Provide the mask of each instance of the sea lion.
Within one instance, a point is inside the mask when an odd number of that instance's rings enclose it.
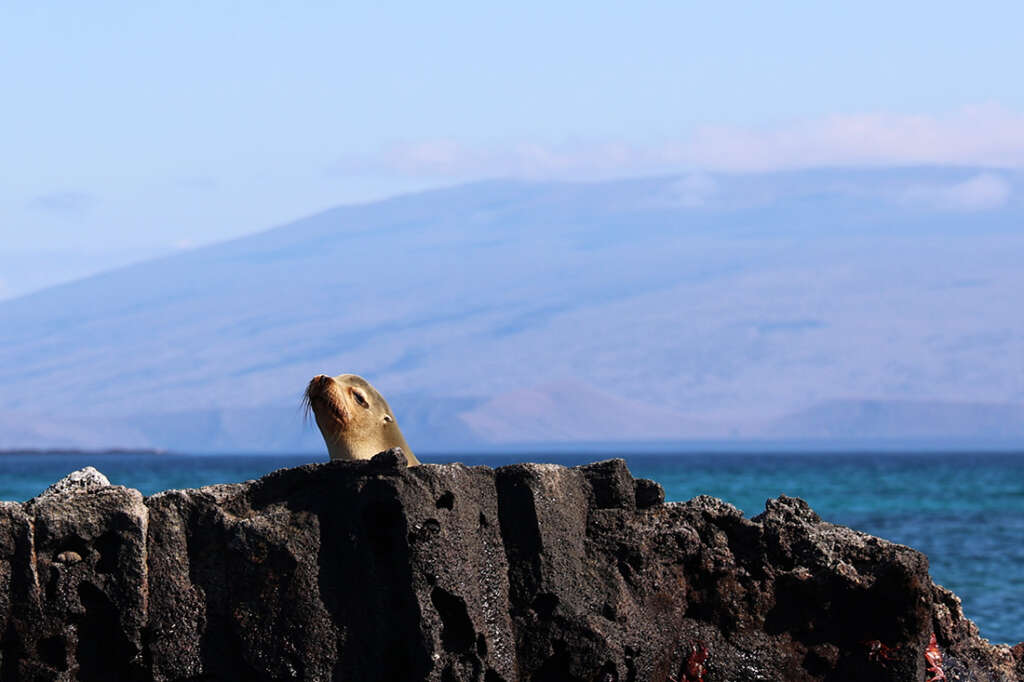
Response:
[[[352,374],[344,374],[334,377],[320,374],[311,380],[305,392],[305,403],[312,412],[327,445],[331,460],[366,460],[389,448],[401,447],[410,466],[420,464],[403,437],[389,405],[374,387],[362,377]]]

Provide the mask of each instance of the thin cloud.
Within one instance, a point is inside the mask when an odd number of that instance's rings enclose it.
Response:
[[[834,116],[819,120],[805,121],[774,129],[755,130],[723,127],[706,128],[697,132],[691,143],[677,150],[677,154],[700,165],[721,170],[752,171],[810,168],[827,166],[938,165],[977,165],[995,167],[1024,167],[1024,116],[996,107],[977,107],[944,116],[907,116],[878,114]]]
[[[673,182],[668,188],[671,196],[671,203],[676,206],[687,208],[698,208],[705,205],[711,197],[718,192],[718,182],[708,174],[701,172],[693,172]]]
[[[587,179],[666,171],[699,170],[714,172],[751,172],[843,166],[946,165],[1024,168],[1024,115],[996,106],[967,108],[944,116],[876,114],[839,115],[770,127],[704,126],[683,137],[648,145],[609,140],[554,144],[523,142],[500,145],[472,145],[452,139],[424,140],[394,145],[374,155],[344,157],[330,169],[335,174],[392,173],[421,178],[473,178],[501,176],[531,178]],[[976,187],[966,192],[984,192]]]
[[[90,194],[72,191],[59,191],[38,196],[31,200],[30,206],[39,211],[70,218],[80,218],[90,211],[96,202],[96,197]]]
[[[939,210],[970,211],[986,210],[998,208],[1006,204],[1012,194],[1012,186],[1003,178],[993,173],[981,173],[963,182],[947,185],[919,185],[908,188],[902,198],[907,203],[922,205]]]

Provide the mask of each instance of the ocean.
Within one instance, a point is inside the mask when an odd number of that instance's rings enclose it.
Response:
[[[675,454],[622,454],[635,477],[651,478],[663,484],[669,501],[684,501],[702,493],[721,498],[742,509],[749,518],[763,511],[765,500],[782,494],[804,498],[823,519],[913,547],[929,556],[932,579],[960,595],[966,615],[977,623],[982,635],[994,643],[1015,643],[1024,640],[1024,453],[886,453],[731,454],[718,452]],[[0,500],[25,501],[71,471],[92,464],[114,483],[136,488],[148,495],[163,490],[253,479],[279,468],[325,459],[314,455],[65,454],[8,454],[0,456]],[[573,465],[614,456],[604,452],[598,455],[499,454],[420,457],[425,462],[459,461],[469,465],[497,466],[520,461],[542,461]]]

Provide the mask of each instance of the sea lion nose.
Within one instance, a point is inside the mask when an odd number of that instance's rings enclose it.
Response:
[[[310,388],[317,390],[322,390],[331,382],[331,377],[323,374],[319,374],[313,378],[310,382]]]

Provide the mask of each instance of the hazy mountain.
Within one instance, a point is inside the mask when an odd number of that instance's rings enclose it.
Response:
[[[847,441],[858,438],[884,439],[903,438],[929,439],[939,435],[944,435],[958,442],[974,439],[980,442],[1024,442],[1024,405],[922,401],[837,400],[825,402],[775,421],[764,433],[768,436],[809,438],[817,440],[836,439]]]
[[[1024,288],[1024,177],[1005,170],[927,168],[724,176],[699,175],[586,184],[489,182],[331,210],[251,237],[168,256],[0,303],[0,445],[144,445],[195,450],[320,449],[319,437],[304,421],[297,403],[307,380],[317,373],[361,372],[389,396],[412,445],[421,449],[507,442],[644,439],[868,436],[881,423],[886,437],[1003,436],[1021,440],[1019,405],[1024,404],[1024,319],[1019,298]],[[886,417],[858,421],[846,406],[867,405]],[[907,405],[942,403],[939,412],[908,411]]]

